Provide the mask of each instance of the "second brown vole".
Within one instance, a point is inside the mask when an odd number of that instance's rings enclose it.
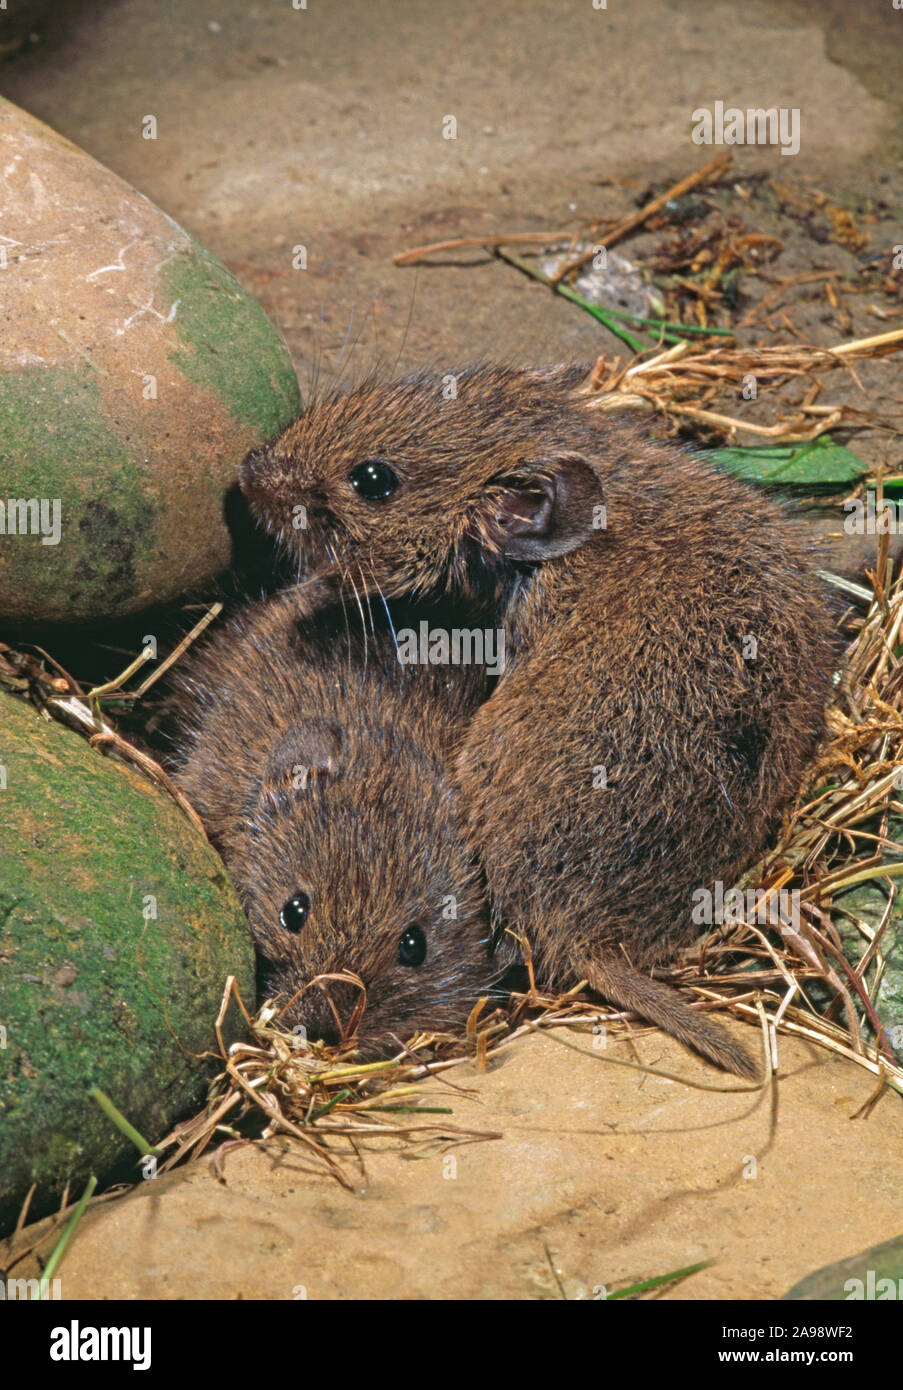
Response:
[[[456,1031],[499,972],[488,954],[488,913],[483,882],[460,812],[459,797],[443,770],[443,756],[474,700],[473,683],[480,675],[399,667],[390,630],[355,628],[350,613],[325,611],[309,622],[310,589],[247,606],[186,662],[176,695],[174,778],[195,806],[235,883],[263,963],[264,989],[278,999],[287,1025],[334,1043],[347,1040],[363,1004],[356,1041],[363,1056],[383,1054],[418,1031]],[[355,973],[367,991],[341,980],[311,981],[343,971]]]
[[[499,920],[527,931],[540,984],[566,986],[583,976],[601,994],[652,1019],[723,1066],[747,1076],[757,1071],[744,1049],[717,1026],[689,1012],[677,994],[640,973],[669,959],[699,931],[691,909],[755,860],[796,788],[821,731],[836,653],[830,604],[802,554],[798,535],[777,504],[677,447],[652,441],[635,425],[601,415],[575,389],[587,374],[584,366],[533,371],[481,366],[443,375],[422,373],[386,385],[371,381],[343,396],[317,403],[272,443],[248,456],[241,485],[260,516],[305,570],[325,563],[358,573],[371,589],[387,595],[444,592],[483,603],[486,621],[504,626],[508,668],[463,738],[456,768]]]

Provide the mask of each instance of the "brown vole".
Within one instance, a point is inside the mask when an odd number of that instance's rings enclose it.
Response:
[[[747,1076],[757,1072],[746,1052],[716,1025],[690,1012],[677,994],[639,972],[668,959],[699,932],[690,911],[719,879],[728,885],[759,855],[819,736],[836,655],[829,601],[806,565],[797,534],[777,504],[677,447],[651,441],[636,425],[599,415],[575,389],[586,377],[584,366],[528,371],[481,365],[443,376],[421,373],[387,385],[371,382],[315,406],[243,465],[242,486],[259,516],[297,558],[300,573],[325,563],[358,573],[383,594],[447,592],[483,603],[487,621],[505,626],[507,671],[473,720],[460,746],[456,770],[500,921],[526,930],[541,984],[566,986],[583,976],[602,995],[653,1020],[721,1065]]]
[[[264,988],[283,1004],[297,994],[283,1016],[284,1023],[337,1044],[354,1019],[362,991],[340,980],[309,987],[312,977],[351,970],[366,988],[366,1005],[356,1037],[362,1055],[380,1055],[416,1032],[458,1029],[500,971],[490,960],[488,918],[483,881],[442,761],[455,731],[474,701],[469,674],[400,667],[390,631],[354,629],[352,614],[328,610],[309,623],[310,587],[245,607],[184,665],[175,700],[175,780],[194,804],[236,885],[264,966]]]

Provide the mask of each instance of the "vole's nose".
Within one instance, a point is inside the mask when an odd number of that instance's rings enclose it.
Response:
[[[267,446],[261,446],[248,453],[239,470],[239,481],[242,492],[249,498],[270,490],[267,484],[268,479],[272,481],[273,470],[271,457]]]
[[[329,977],[322,977],[310,988],[306,989],[297,1002],[283,1015],[283,1022],[290,1027],[301,1024],[306,1028],[308,1038],[315,1039],[334,1046],[346,1040],[358,1003],[361,999],[361,991],[356,985]]]
[[[293,474],[291,466],[272,445],[263,445],[250,452],[244,459],[239,472],[239,481],[242,492],[259,520],[271,531],[278,531],[294,522],[295,511],[304,495],[297,477]]]

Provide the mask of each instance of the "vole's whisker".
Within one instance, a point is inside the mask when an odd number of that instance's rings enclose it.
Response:
[[[364,644],[364,667],[366,670],[368,658],[368,643],[365,613],[358,588],[350,569],[347,572],[347,577],[352,589],[357,606],[360,614],[362,635]]]
[[[346,331],[345,337],[337,365],[337,369],[341,369],[345,354],[348,344],[354,320],[354,304],[352,303],[348,327]]]
[[[400,361],[406,345],[412,322],[419,276],[419,266],[415,271],[412,286],[411,297],[407,319],[405,327],[391,374],[393,377],[397,374]]]
[[[352,338],[351,333],[354,316],[354,306],[352,305],[351,315],[332,384],[332,391],[338,393],[346,373],[352,367],[352,360],[361,343],[364,325],[360,327]],[[371,312],[375,303],[375,298],[370,306]]]
[[[366,576],[362,565],[359,561],[358,568],[358,572],[360,576],[363,595],[365,600],[370,621],[370,627],[371,633],[376,637],[371,598],[370,587],[367,583]]]
[[[373,579],[373,584],[376,590],[378,596],[384,607],[396,654],[398,657],[398,640],[396,631],[387,599],[382,588],[378,583],[374,574]]]
[[[350,619],[346,599],[346,583],[349,578],[347,568],[340,562],[332,545],[327,540],[326,547],[328,557],[337,570],[339,582],[338,596],[344,619],[348,652],[348,678],[350,682],[352,666],[352,640]]]

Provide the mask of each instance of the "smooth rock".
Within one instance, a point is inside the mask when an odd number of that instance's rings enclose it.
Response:
[[[0,616],[21,621],[109,618],[174,598],[209,581],[229,564],[233,547],[224,514],[225,500],[245,452],[288,422],[301,409],[297,382],[287,350],[255,300],[218,261],[140,193],[45,125],[0,98],[0,300],[5,308],[0,358]],[[142,141],[142,123],[136,118],[135,141]]]

